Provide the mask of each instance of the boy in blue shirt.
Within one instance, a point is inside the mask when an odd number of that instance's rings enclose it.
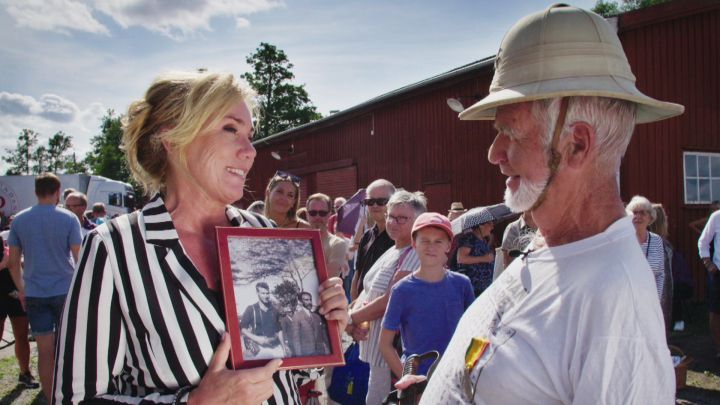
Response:
[[[424,213],[417,218],[412,229],[412,243],[420,260],[420,268],[394,286],[382,324],[383,328],[380,339],[380,351],[394,374],[399,378],[402,374],[402,361],[414,354],[421,354],[435,350],[442,355],[448,344],[462,315],[474,300],[473,288],[467,276],[449,271],[445,268],[453,234],[449,220],[443,215],[436,213]],[[399,357],[393,345],[393,339],[399,330],[403,346],[403,359]],[[430,364],[421,364],[418,374],[426,374]]]

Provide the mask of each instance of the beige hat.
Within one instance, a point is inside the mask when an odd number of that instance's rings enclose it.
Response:
[[[541,99],[570,96],[597,96],[627,100],[637,104],[636,123],[648,123],[680,115],[685,110],[682,105],[656,100],[641,93],[635,86],[635,78],[614,28],[600,16],[592,12],[561,4],[557,4],[523,18],[511,28],[503,40],[495,62],[495,72],[488,96],[458,114],[461,120],[494,120],[496,108],[505,105]]]
[[[466,209],[465,209],[462,203],[463,202],[452,202],[451,205],[449,212],[465,212],[468,210]]]

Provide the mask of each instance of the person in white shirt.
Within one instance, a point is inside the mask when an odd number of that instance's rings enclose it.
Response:
[[[717,270],[720,265],[720,211],[715,211],[709,218],[704,228],[698,241],[698,245],[700,257],[708,272],[707,297],[710,331],[716,350],[716,359],[720,359],[720,272]],[[712,243],[714,250],[714,254],[711,258],[710,249]]]
[[[603,18],[591,12],[559,4],[521,19],[505,36],[498,55],[489,95],[461,113],[460,119],[493,120],[498,133],[489,150],[488,158],[506,177],[505,204],[514,212],[530,211],[539,231],[530,245],[466,311],[422,396],[421,404],[674,404],[675,387],[673,367],[665,339],[661,311],[651,271],[638,245],[630,217],[626,216],[615,177],[636,123],[651,122],[681,114],[684,107],[651,99],[635,88],[633,76],[614,28]],[[416,380],[408,377],[397,388]]]

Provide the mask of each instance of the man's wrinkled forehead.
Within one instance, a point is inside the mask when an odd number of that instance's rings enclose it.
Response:
[[[539,124],[538,120],[532,112],[532,102],[524,102],[522,103],[512,104],[499,107],[497,109],[493,126],[498,133],[506,134],[514,138],[521,138],[525,130],[532,128]]]

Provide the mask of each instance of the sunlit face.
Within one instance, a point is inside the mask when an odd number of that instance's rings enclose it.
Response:
[[[69,195],[65,200],[64,204],[65,208],[69,210],[75,214],[82,223],[84,213],[87,208],[87,204],[80,198]]]
[[[301,297],[301,302],[304,307],[309,310],[312,310],[313,305],[312,302],[312,298],[311,296],[307,294],[303,294]]]
[[[257,292],[260,303],[261,302],[265,305],[269,305],[270,303],[270,293],[268,289],[262,287],[258,287],[260,288],[257,288]]]
[[[652,217],[649,211],[644,209],[640,207],[636,207],[632,212],[633,216],[633,221],[632,219],[633,224],[637,229],[646,230],[648,226],[652,223]]]
[[[325,201],[321,200],[311,200],[306,207],[308,213],[307,215],[308,221],[313,228],[323,230],[327,229],[327,226],[330,215],[328,205]]]
[[[447,216],[450,221],[452,221],[460,216],[465,213],[462,211],[449,211]]]
[[[505,204],[514,212],[523,212],[532,208],[547,184],[550,175],[547,159],[547,148],[543,141],[543,128],[532,115],[530,102],[498,107],[494,124],[498,133],[488,152],[488,159],[491,163],[499,166],[502,174],[508,177],[504,196]]]
[[[191,142],[187,149],[188,174],[193,179],[186,179],[184,174],[177,175],[177,181],[192,181],[191,187],[204,194],[211,200],[226,205],[238,200],[242,197],[246,180],[246,176],[253,164],[256,153],[255,149],[251,143],[254,131],[252,125],[252,116],[245,102],[238,102],[217,123],[203,129],[199,135]]]
[[[337,212],[340,208],[345,202],[345,201],[338,199],[337,198],[334,202],[334,210]]]
[[[367,207],[369,215],[375,222],[385,221],[385,215],[387,211],[387,205],[371,205]],[[368,192],[366,198],[370,199],[374,199],[383,198],[388,199],[391,195],[390,190],[386,187],[375,187]]]
[[[272,211],[285,215],[295,206],[297,197],[297,190],[293,183],[289,181],[278,181],[270,191],[269,200]]]
[[[447,260],[447,255],[450,250],[451,245],[451,241],[446,232],[436,227],[427,227],[421,229],[416,233],[414,241],[414,246],[420,261],[423,266],[429,266],[433,267],[446,265]]]
[[[390,238],[395,241],[409,239],[411,234],[412,226],[415,220],[416,216],[415,210],[409,204],[398,204],[389,209],[386,220],[386,230]]]

